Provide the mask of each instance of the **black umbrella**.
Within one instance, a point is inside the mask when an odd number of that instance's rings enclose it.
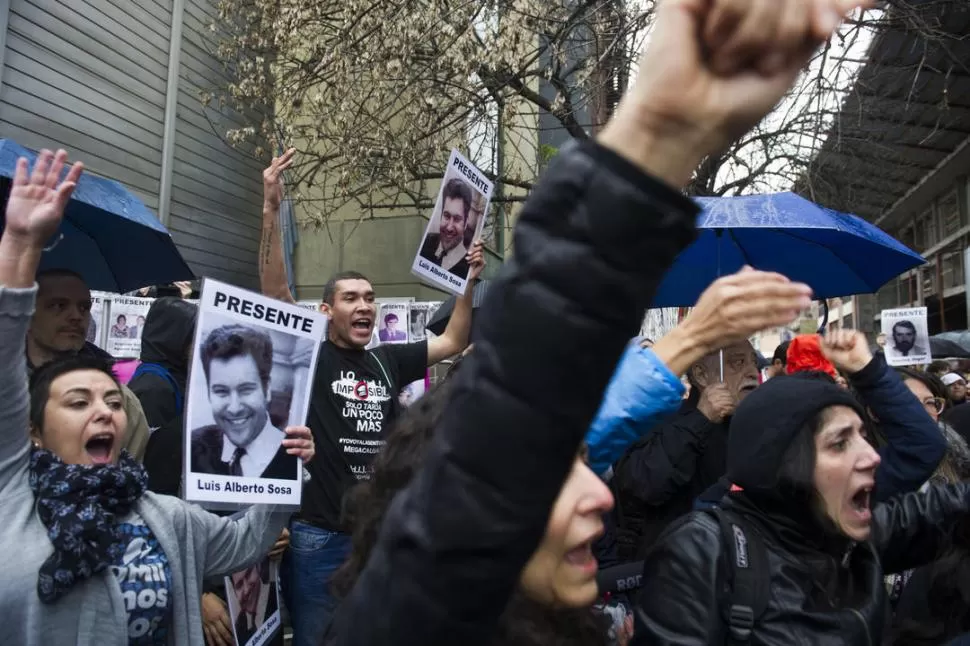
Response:
[[[930,338],[930,351],[933,358],[941,358],[970,359],[970,352],[957,343],[947,339],[936,336]]]
[[[457,297],[453,296],[442,303],[442,304],[434,313],[425,328],[439,336],[443,334],[453,312]],[[474,286],[473,297],[473,310],[479,308],[484,300],[490,284],[490,280],[481,280]]]

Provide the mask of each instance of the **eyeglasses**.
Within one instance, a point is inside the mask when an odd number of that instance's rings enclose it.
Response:
[[[929,413],[938,415],[943,412],[946,402],[946,400],[942,398],[929,398],[921,401],[925,408]]]

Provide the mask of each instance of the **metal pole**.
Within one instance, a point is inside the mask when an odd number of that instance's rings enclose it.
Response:
[[[717,272],[716,279],[721,278],[721,244],[723,229],[716,229],[715,232],[716,237],[717,267]],[[723,348],[719,352],[719,366],[720,382],[724,383],[724,363]]]

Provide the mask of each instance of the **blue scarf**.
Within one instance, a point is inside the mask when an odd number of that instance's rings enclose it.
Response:
[[[123,449],[117,465],[83,465],[65,464],[49,450],[34,449],[30,458],[29,482],[36,498],[38,515],[45,526],[55,552],[40,567],[37,588],[39,597],[43,603],[54,603],[67,593],[74,584],[91,577],[119,560],[128,545],[118,528],[116,520],[126,516],[147,487],[147,475],[143,467]]]

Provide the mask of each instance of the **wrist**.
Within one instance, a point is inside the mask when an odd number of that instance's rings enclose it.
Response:
[[[703,341],[703,337],[691,330],[689,322],[685,321],[655,343],[652,349],[659,359],[675,374],[679,376],[684,375],[691,366],[711,352],[709,345]]]
[[[621,105],[616,115],[607,125],[598,137],[599,143],[622,156],[648,173],[679,189],[687,185],[698,165],[710,152],[704,144],[705,137],[701,131],[686,124],[674,122],[653,116],[649,108],[632,104]]]

